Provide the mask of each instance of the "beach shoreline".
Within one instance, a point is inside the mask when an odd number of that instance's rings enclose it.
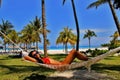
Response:
[[[50,49],[46,52],[49,54],[66,54],[65,51],[66,50],[60,49]],[[97,48],[90,48],[92,50],[98,49],[99,50],[108,50],[108,47],[99,47]],[[9,53],[7,54],[14,52],[11,50],[6,50],[7,51],[5,52],[5,50],[1,50],[0,49],[0,53],[5,53]],[[84,52],[88,50],[89,48],[80,48],[79,51]],[[40,50],[40,49],[37,51],[44,53],[44,50]],[[19,53],[20,51],[21,50],[16,50],[14,51]],[[68,54],[69,52],[70,51],[73,49],[68,49]],[[28,50],[28,52],[32,51],[33,50]]]
[[[47,51],[49,55],[50,54],[66,54],[65,51],[66,50],[60,49],[51,49]],[[90,48],[92,50],[98,49],[99,50],[108,50],[108,47],[100,47],[98,48]],[[79,49],[79,51],[84,52],[88,50],[89,48],[83,48]],[[44,53],[43,50],[37,50],[40,51],[43,53]],[[68,49],[68,54],[70,50],[71,50],[73,49]]]

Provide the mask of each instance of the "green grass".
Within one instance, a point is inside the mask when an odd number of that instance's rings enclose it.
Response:
[[[0,55],[0,80],[22,80],[34,74],[44,75],[48,75],[53,72],[55,71],[53,70],[47,69],[39,66],[33,63],[24,61],[23,60],[19,58],[15,58],[9,57],[5,55]]]
[[[119,57],[114,57],[110,56],[112,57],[108,57],[103,60],[100,61],[92,66],[92,68],[96,71],[100,73],[104,73],[109,75],[110,76],[114,78],[116,78],[116,80],[120,80],[120,57],[118,56]]]
[[[36,77],[40,79],[38,80],[44,80],[39,78],[41,78],[41,75],[43,79],[44,77],[50,75],[48,74],[52,74],[55,70],[51,70],[43,67],[41,67],[33,63],[28,62],[24,61],[20,58],[17,58],[11,57],[7,55],[0,55],[0,80],[37,80],[35,79]],[[104,59],[97,63],[92,66],[92,69],[100,73],[104,73],[107,74],[112,77],[116,78],[116,80],[120,80],[120,57],[108,57]],[[58,60],[62,60],[66,55],[62,55],[63,54],[59,55],[50,55],[50,57],[51,57]],[[77,61],[79,60],[74,60]]]

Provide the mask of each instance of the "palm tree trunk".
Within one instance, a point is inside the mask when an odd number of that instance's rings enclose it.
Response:
[[[74,0],[71,0],[72,4],[73,12],[74,12],[74,16],[76,24],[77,36],[77,37],[76,50],[79,51],[79,34],[80,34],[78,21],[76,11],[74,3]]]
[[[117,17],[113,6],[111,0],[108,0],[109,5],[114,19],[117,29],[120,35],[120,26],[119,21]]]
[[[15,45],[13,43],[13,53],[15,53]]]
[[[67,54],[68,53],[67,48],[68,50],[67,43],[65,43],[65,44],[65,53]]]
[[[0,6],[1,8],[1,4],[2,0],[0,0]]]
[[[46,30],[46,26],[45,13],[45,4],[44,0],[42,0],[42,20],[43,32],[44,45],[44,56],[47,57],[47,42],[46,39],[47,41],[46,37],[47,39]]]
[[[4,40],[4,45],[5,51],[6,53],[6,44]]]
[[[6,51],[7,46],[6,48],[6,42],[5,45],[5,53]]]
[[[36,48],[38,51],[38,42],[36,42]]]
[[[90,49],[90,38],[88,38],[89,42],[89,51]]]

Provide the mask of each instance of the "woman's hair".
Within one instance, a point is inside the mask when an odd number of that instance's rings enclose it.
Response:
[[[33,51],[32,51],[27,55],[29,56],[33,58],[35,57],[32,55]]]
[[[32,55],[33,52],[35,51],[35,53],[36,51],[35,55],[38,54],[40,55],[41,58],[41,56],[38,51],[35,50],[33,51],[30,52],[28,56],[29,56],[36,59],[39,63],[43,63],[44,62],[40,59]]]

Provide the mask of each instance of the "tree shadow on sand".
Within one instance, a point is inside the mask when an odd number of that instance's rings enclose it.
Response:
[[[23,80],[114,80],[114,78],[112,78],[104,74],[97,73],[94,71],[93,70],[90,74],[88,71],[84,70],[72,70],[70,71],[60,72],[56,72],[54,75],[48,76],[38,74],[34,74],[34,73],[29,76],[24,78]],[[71,75],[72,73],[72,77]]]
[[[29,76],[24,78],[23,80],[72,80],[69,78],[59,76],[53,77],[48,77],[44,75],[34,74],[34,73]]]
[[[41,75],[33,73],[34,74],[32,74],[29,76],[24,78],[23,80],[46,80],[46,76],[45,75]]]

